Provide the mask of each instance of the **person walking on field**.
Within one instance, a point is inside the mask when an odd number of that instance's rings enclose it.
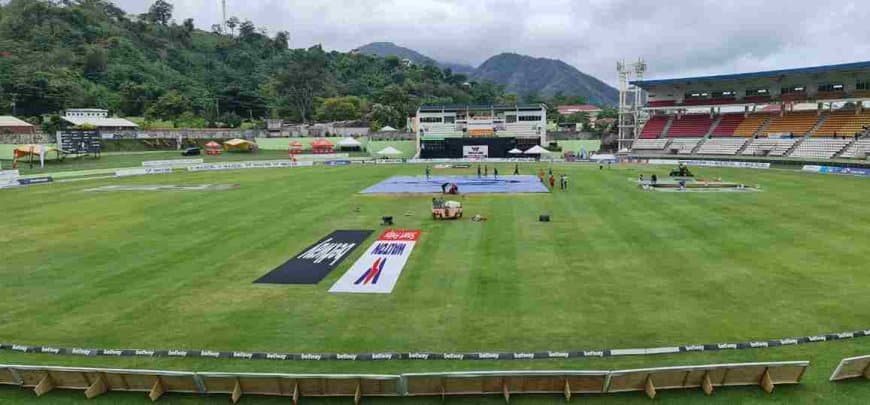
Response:
[[[429,180],[430,178],[430,169],[428,165],[425,168],[425,174],[426,180]]]
[[[484,167],[484,177],[488,177],[488,167],[486,164]]]
[[[495,179],[497,179],[498,175],[498,170],[495,166],[493,170],[494,178]]]
[[[549,180],[550,187],[552,190],[555,186],[555,177],[551,174],[550,173]]]
[[[480,178],[481,176],[481,168],[479,164],[477,167],[477,177]]]
[[[562,176],[563,190],[567,191],[568,189],[568,179],[567,175],[563,174]]]
[[[545,173],[543,169],[540,169],[538,174],[539,180],[540,178],[541,183],[545,183]]]
[[[515,167],[513,175],[519,175],[519,173],[518,164],[515,164]]]

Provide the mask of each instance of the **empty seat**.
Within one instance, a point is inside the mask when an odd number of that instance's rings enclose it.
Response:
[[[715,155],[736,155],[737,153],[749,140],[745,138],[711,138],[701,145],[696,154]]]
[[[765,131],[766,135],[787,134],[792,134],[795,136],[803,136],[815,126],[819,118],[817,111],[800,111],[796,112],[788,112],[783,116],[775,115],[770,124]]]
[[[633,142],[632,146],[632,150],[655,150],[662,151],[670,140],[666,138],[660,138],[658,139],[638,139]]]
[[[852,137],[857,133],[863,132],[863,126],[870,126],[870,113],[866,113],[858,114],[854,111],[836,111],[829,114],[826,120],[813,134],[813,136],[824,137],[839,136]]]
[[[718,124],[711,133],[711,137],[729,137],[734,135],[737,128],[741,125],[744,120],[744,114],[740,113],[736,114],[723,114]]]
[[[734,136],[751,137],[755,135],[758,131],[766,122],[766,121],[772,117],[770,113],[758,113],[754,114],[750,114],[741,121],[734,131]]]
[[[841,151],[853,141],[842,139],[825,139],[807,139],[800,143],[789,156],[792,157],[814,159],[829,159]]]
[[[870,139],[861,139],[854,142],[848,146],[841,156],[842,158],[859,159],[866,159],[870,154]]]
[[[678,118],[674,118],[670,128],[667,132],[667,136],[672,138],[685,137],[702,137],[706,135],[710,128],[714,120],[707,114],[689,114]]]
[[[645,139],[652,139],[659,138],[668,122],[669,118],[668,116],[661,115],[657,115],[650,118],[644,126],[641,132],[640,138]]]
[[[701,138],[672,138],[668,148],[669,151],[679,154],[691,154],[695,148],[701,140]]]
[[[763,156],[784,156],[786,152],[794,146],[798,139],[778,138],[760,138],[751,140],[749,144],[740,155]]]

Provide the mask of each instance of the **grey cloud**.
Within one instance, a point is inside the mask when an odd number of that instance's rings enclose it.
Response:
[[[870,19],[870,9],[858,1],[836,1],[824,6],[810,0],[730,0],[679,0],[657,1],[635,0],[386,0],[321,0],[291,1],[269,0],[227,0],[230,14],[268,28],[269,32],[289,30],[293,47],[305,47],[319,43],[327,48],[345,51],[372,41],[392,41],[439,60],[477,65],[496,53],[509,51],[535,56],[561,59],[610,83],[615,82],[615,60],[643,57],[649,65],[649,77],[661,78],[793,67],[864,60],[870,59],[870,26],[862,23]],[[193,17],[199,27],[206,28],[220,20],[219,0],[169,0],[174,3],[176,19]],[[117,0],[120,6],[132,13],[142,13],[150,4],[150,0]]]

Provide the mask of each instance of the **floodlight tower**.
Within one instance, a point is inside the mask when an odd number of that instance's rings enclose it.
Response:
[[[643,104],[643,90],[634,83],[642,80],[647,69],[647,65],[641,58],[630,64],[620,61],[617,62],[617,69],[619,82],[618,133],[618,152],[630,146],[639,134],[641,125],[644,118],[641,108]]]

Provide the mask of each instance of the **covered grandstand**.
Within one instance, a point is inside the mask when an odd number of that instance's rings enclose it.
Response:
[[[870,101],[870,61],[844,64],[760,72],[655,80],[635,80],[623,89],[636,89],[644,95],[646,102],[637,106],[621,105],[620,112],[628,117],[619,121],[632,123],[631,130],[621,133],[621,145],[632,154],[649,155],[769,156],[809,160],[844,159],[867,159],[866,146],[870,131],[870,110],[865,109]]]
[[[480,155],[475,157],[507,158],[511,149],[517,148],[524,151],[536,146],[545,144],[547,127],[546,106],[541,104],[529,105],[482,105],[442,106],[424,105],[419,108],[412,122],[412,126],[416,135],[418,156],[425,158],[456,158],[467,157],[471,147]]]

